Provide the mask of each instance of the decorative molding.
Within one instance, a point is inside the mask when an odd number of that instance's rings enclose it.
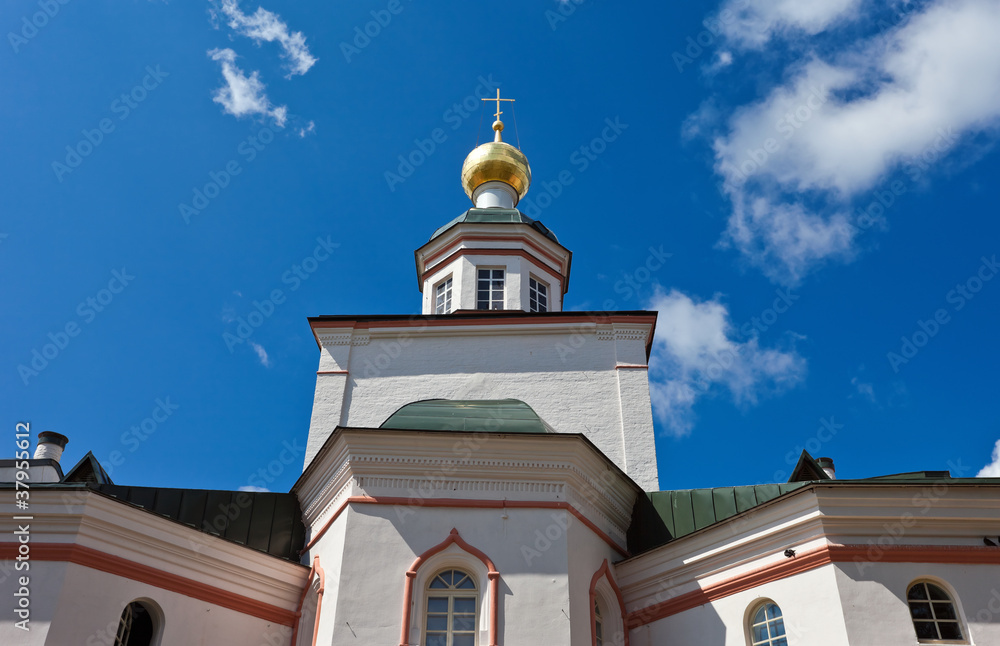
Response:
[[[632,612],[627,615],[627,629],[633,629],[662,619],[762,585],[834,563],[932,563],[937,564],[1000,565],[1000,549],[988,547],[925,545],[892,545],[884,546],[827,544],[811,550],[801,552],[792,558],[753,570]],[[870,553],[874,550],[879,551],[876,559]]]
[[[356,331],[354,335],[351,340],[351,344],[354,346],[364,346],[369,345],[370,341],[370,334],[368,330],[362,331]]]
[[[486,491],[509,492],[544,493],[564,494],[565,483],[518,481],[489,480],[481,479],[477,480],[426,478],[411,478],[403,477],[399,478],[376,476],[357,476],[356,481],[360,489],[385,487],[389,488],[403,488],[421,491]]]
[[[412,607],[413,582],[420,567],[431,557],[443,551],[452,544],[456,544],[461,549],[481,560],[488,570],[490,605],[489,646],[498,646],[499,573],[491,559],[483,552],[467,543],[459,534],[457,529],[453,528],[446,539],[437,545],[429,549],[416,558],[406,574],[404,585],[404,596],[400,646],[409,646],[409,636],[411,621]]]
[[[639,328],[620,328],[615,325],[614,332],[614,336],[616,340],[631,341],[646,341],[648,334],[648,330]]]
[[[149,566],[78,544],[56,543],[39,543],[32,541],[31,546],[31,560],[36,561],[48,561],[72,563],[146,584],[288,627],[294,627],[296,620],[295,612]],[[13,560],[17,554],[18,543],[0,543],[0,559]]]
[[[615,332],[613,326],[607,325],[598,325],[596,329],[597,340],[602,341],[611,341],[615,339]]]
[[[354,496],[349,498],[339,507],[331,518],[309,542],[299,554],[303,554],[316,544],[342,513],[351,504],[366,504],[439,508],[507,509],[559,509],[568,511],[613,549],[626,558],[631,557],[630,553],[578,510],[570,502],[560,501],[528,501],[494,500],[450,499]]]
[[[319,340],[321,347],[326,347],[350,345],[352,336],[350,329],[346,332],[338,333],[329,333],[317,334],[317,339]]]
[[[595,603],[596,599],[596,588],[601,578],[606,578],[616,597],[619,607],[620,615],[622,623],[622,630],[624,642],[624,646],[629,646],[629,633],[626,610],[623,597],[620,589],[611,575],[609,565],[607,559],[604,559],[602,565],[595,573],[592,578],[589,591],[592,646],[597,646],[596,623]]]

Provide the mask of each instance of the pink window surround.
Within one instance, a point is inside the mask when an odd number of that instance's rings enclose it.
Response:
[[[490,605],[489,646],[498,646],[497,635],[498,622],[499,574],[491,559],[480,550],[472,546],[460,537],[457,529],[453,528],[445,540],[417,557],[407,572],[404,585],[404,599],[400,646],[409,646],[409,635],[411,623],[413,591],[413,583],[419,569],[428,559],[454,544],[464,551],[478,558],[487,567],[489,583]]]
[[[590,603],[591,632],[592,636],[592,646],[596,646],[597,641],[595,603],[597,595],[596,587],[601,578],[605,577],[615,594],[619,608],[623,633],[624,646],[629,646],[629,634],[626,619],[626,611],[622,593],[611,575],[607,559],[605,559],[600,567],[595,573],[592,578],[589,595]]]

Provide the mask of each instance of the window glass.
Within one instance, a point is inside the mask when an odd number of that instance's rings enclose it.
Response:
[[[922,581],[911,585],[907,594],[907,600],[918,642],[945,640],[960,641],[964,638],[955,606],[951,598],[943,588],[930,582]]]
[[[548,312],[548,285],[535,279],[534,277],[529,277],[529,312]]]
[[[451,569],[437,573],[428,585],[428,591],[425,627],[425,643],[429,646],[475,646],[478,605],[477,584],[465,571]]]
[[[477,310],[504,310],[504,303],[505,273],[503,269],[479,269],[477,273]]]
[[[435,296],[435,314],[449,314],[452,310],[452,293],[453,281],[450,276],[447,280],[441,283],[436,287]]]
[[[784,623],[780,608],[774,603],[768,602],[760,605],[752,615],[750,629],[752,646],[787,646]]]

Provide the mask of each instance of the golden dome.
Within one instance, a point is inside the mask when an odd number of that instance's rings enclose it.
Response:
[[[503,129],[503,124],[498,121],[493,126],[496,133],[496,140],[477,147],[468,155],[463,165],[461,180],[466,193],[472,200],[476,189],[486,182],[497,181],[507,184],[513,188],[521,200],[527,192],[531,181],[531,173],[527,158],[521,151],[501,140],[500,133]]]

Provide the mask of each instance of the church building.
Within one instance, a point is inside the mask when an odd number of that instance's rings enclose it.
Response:
[[[942,470],[837,480],[833,461],[803,453],[788,482],[660,492],[647,367],[658,315],[651,311],[564,311],[573,257],[554,232],[516,208],[532,184],[528,159],[504,140],[498,92],[494,140],[475,148],[465,160],[460,177],[472,207],[439,227],[414,253],[421,315],[326,315],[309,318],[317,353],[315,393],[303,472],[289,493],[156,488],[114,483],[91,453],[69,469],[60,460],[67,437],[43,432],[32,458],[25,449],[0,463],[0,642],[5,646],[680,646],[911,646],[915,644],[1000,645],[1000,479],[954,477]],[[30,481],[31,518],[17,508],[19,479]]]

